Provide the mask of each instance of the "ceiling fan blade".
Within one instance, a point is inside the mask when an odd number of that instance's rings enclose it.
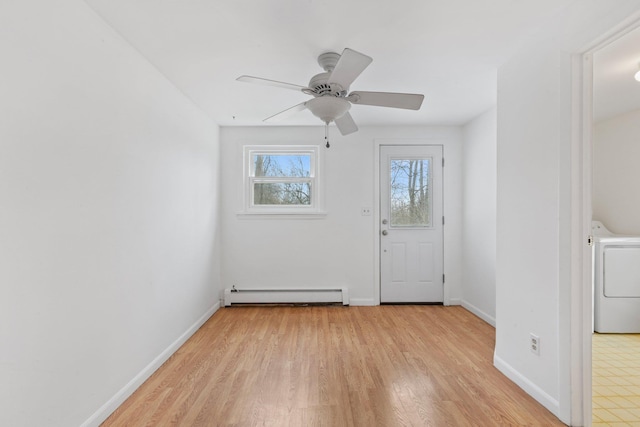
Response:
[[[344,115],[334,120],[336,125],[338,129],[342,135],[347,135],[356,132],[358,128],[352,117],[348,111]]]
[[[278,113],[263,120],[265,122],[275,122],[281,120],[290,116],[307,108],[304,101],[303,102]]]
[[[238,81],[263,85],[272,86],[300,91],[310,88],[294,84],[283,82],[267,79],[256,77],[243,75],[235,79]]]
[[[418,94],[393,93],[381,92],[360,92],[356,91],[349,94],[350,95],[346,98],[354,104],[370,105],[375,106],[389,107],[415,110],[419,110],[424,99],[424,95]]]
[[[368,56],[348,48],[345,48],[328,79],[328,83],[335,83],[341,86],[346,91],[353,81],[366,69],[373,59]]]

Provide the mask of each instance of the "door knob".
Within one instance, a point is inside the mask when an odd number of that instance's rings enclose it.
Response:
[[[385,225],[388,223],[387,219],[383,219],[382,222],[382,224],[386,224]]]
[[[382,230],[382,232],[381,232],[383,236],[385,236],[389,233],[388,232],[387,230]]]

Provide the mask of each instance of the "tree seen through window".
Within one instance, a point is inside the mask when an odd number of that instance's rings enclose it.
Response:
[[[393,159],[390,166],[391,206],[391,226],[431,226],[430,187],[430,159]]]
[[[254,175],[257,179],[254,182],[254,205],[311,205],[311,155],[286,154],[265,155],[253,155]]]

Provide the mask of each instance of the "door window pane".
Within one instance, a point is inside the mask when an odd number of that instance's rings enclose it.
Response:
[[[431,158],[426,159],[392,159],[390,163],[390,225],[400,227],[416,226],[431,227],[431,185],[430,180]]]

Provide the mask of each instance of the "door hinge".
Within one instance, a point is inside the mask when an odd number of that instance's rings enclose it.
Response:
[[[442,220],[442,225],[445,225],[445,218],[443,215]]]
[[[594,240],[593,235],[589,235],[587,238],[587,240],[588,246],[592,247],[594,244]]]
[[[443,283],[445,283],[445,274],[443,274]]]
[[[443,156],[442,161],[442,167],[446,166],[445,165],[445,160]]]

